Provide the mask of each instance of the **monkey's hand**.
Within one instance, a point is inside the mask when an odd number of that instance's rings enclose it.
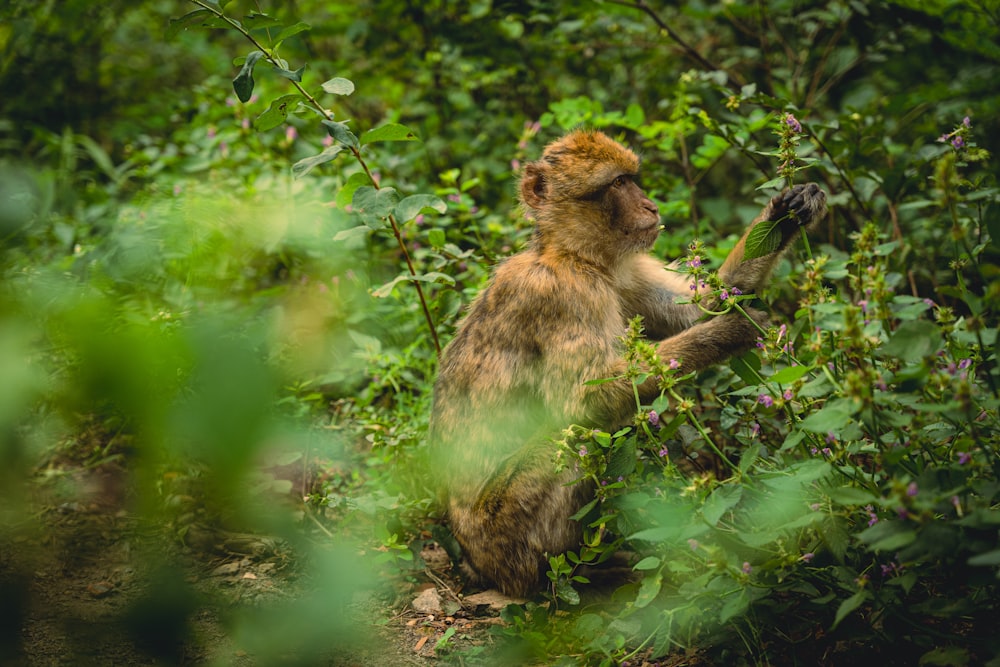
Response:
[[[797,231],[799,227],[808,226],[825,216],[827,210],[825,194],[816,183],[809,183],[796,185],[773,197],[769,204],[770,211],[767,216],[768,220],[779,222],[783,238],[786,239]]]

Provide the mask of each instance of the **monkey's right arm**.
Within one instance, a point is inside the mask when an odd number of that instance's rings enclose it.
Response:
[[[757,292],[765,286],[772,270],[784,252],[798,234],[801,227],[808,227],[822,218],[826,213],[826,194],[814,183],[796,185],[773,197],[743,235],[727,258],[719,272],[720,277],[727,286],[738,288],[745,293]],[[750,259],[744,259],[746,242],[752,230],[765,221],[778,223],[781,239],[778,248],[766,255]]]

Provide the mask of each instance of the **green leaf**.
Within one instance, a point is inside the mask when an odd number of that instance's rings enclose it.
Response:
[[[828,497],[834,502],[840,505],[847,506],[862,506],[873,503],[879,497],[865,489],[849,486],[837,486],[829,489],[827,492]]]
[[[403,125],[395,123],[390,123],[371,130],[362,135],[362,143],[367,144],[382,141],[413,141],[419,139],[410,129]]]
[[[964,648],[952,646],[946,647],[937,647],[923,654],[920,658],[918,662],[919,667],[965,667],[970,664],[970,656],[968,651]]]
[[[879,351],[880,356],[897,358],[906,362],[918,362],[935,354],[942,343],[941,331],[935,323],[925,320],[903,321],[887,342]]]
[[[234,91],[241,102],[245,103],[251,98],[255,83],[252,75],[254,66],[265,54],[259,50],[254,51],[247,55],[241,70],[233,80]]]
[[[718,488],[708,497],[701,510],[703,516],[706,522],[710,525],[715,526],[724,514],[735,506],[741,500],[743,487],[734,485],[726,485]]]
[[[760,381],[758,373],[761,368],[761,362],[759,357],[751,351],[739,357],[733,357],[729,364],[731,369],[748,385],[757,385]]]
[[[568,581],[561,579],[556,584],[556,596],[571,605],[576,605],[580,603],[580,597],[578,592],[572,587]]]
[[[321,164],[334,160],[344,147],[337,145],[333,145],[328,147],[318,154],[313,156],[301,159],[292,166],[292,173],[295,178],[300,178],[309,173],[312,169]]]
[[[633,566],[634,570],[642,571],[656,569],[661,565],[661,558],[654,556],[649,556],[641,560]]]
[[[288,94],[280,97],[272,101],[268,109],[257,117],[253,123],[253,127],[259,132],[264,132],[274,128],[283,123],[286,119],[288,115],[297,105],[299,101],[304,98],[297,94]]]
[[[199,22],[203,18],[214,16],[208,9],[197,9],[177,19],[170,19],[165,35],[167,40],[173,39],[178,34],[192,25]]]
[[[640,589],[633,604],[637,608],[643,608],[652,602],[659,593],[662,583],[662,576],[658,574],[657,575],[645,577],[640,585]]]
[[[243,22],[244,26],[249,30],[254,30],[267,28],[281,25],[281,21],[263,13],[254,12],[249,15],[244,17]]]
[[[867,598],[868,595],[866,590],[860,590],[853,595],[842,602],[837,610],[831,630],[835,629],[844,618],[860,606]]]
[[[371,228],[366,225],[360,225],[355,227],[340,231],[332,238],[336,242],[343,242],[355,238],[365,236],[372,231]]]
[[[433,248],[439,249],[443,247],[446,242],[446,235],[444,230],[439,228],[433,228],[428,231],[428,241]]]
[[[363,171],[358,171],[351,175],[337,194],[335,198],[335,202],[342,210],[351,204],[355,193],[360,187],[367,186],[372,186],[373,184],[369,176]]]
[[[978,554],[969,558],[968,563],[974,566],[996,566],[1000,565],[1000,549]]]
[[[325,118],[322,123],[326,128],[329,135],[342,144],[347,147],[356,150],[360,148],[360,144],[357,137],[351,132],[345,123],[332,121]]]
[[[895,551],[912,543],[917,537],[916,530],[899,521],[880,521],[857,535],[857,539],[861,542],[868,545],[873,551]]]
[[[780,190],[784,188],[786,179],[783,177],[777,177],[779,178],[772,179],[760,185],[755,188],[756,190],[773,189],[778,189]]]
[[[325,92],[340,95],[349,95],[353,93],[355,89],[355,86],[353,82],[345,78],[336,77],[323,83],[322,88]]]
[[[275,39],[275,45],[279,44],[285,40],[295,35],[310,29],[311,25],[301,22],[295,24],[287,27],[282,30]]]
[[[636,454],[636,442],[634,438],[630,438],[626,440],[613,451],[607,466],[605,470],[605,474],[610,481],[615,481],[620,477],[624,478],[630,474],[635,470],[637,457]]]
[[[838,433],[850,420],[855,412],[848,399],[829,401],[822,409],[810,415],[800,423],[801,428],[818,434]]]
[[[719,615],[719,621],[722,623],[728,623],[733,617],[741,616],[746,612],[750,604],[750,599],[745,589],[741,589],[737,595],[730,595],[725,603],[720,610]]]
[[[391,281],[373,290],[372,295],[378,298],[384,298],[390,295],[398,283],[406,281],[411,282],[424,282],[454,284],[454,279],[447,275],[439,272],[430,272],[430,273],[414,275],[406,274],[402,274],[398,276]]]
[[[808,366],[789,366],[780,370],[771,376],[768,380],[780,384],[787,384],[792,383],[799,379],[812,369]]]
[[[744,250],[744,261],[761,257],[771,254],[779,248],[781,240],[780,220],[764,220],[757,223],[751,230],[746,238]]]
[[[599,501],[599,498],[595,498],[587,503],[579,510],[570,517],[571,520],[578,521],[582,519],[596,506]]]
[[[442,213],[447,212],[447,204],[437,196],[424,194],[416,194],[407,197],[400,201],[396,208],[396,215],[399,222],[406,222],[413,219],[424,210],[429,209]]]
[[[299,70],[292,71],[286,68],[278,67],[273,67],[273,71],[280,76],[296,82],[301,82],[303,73],[305,69],[305,65],[298,69]]]
[[[363,222],[373,229],[380,229],[385,226],[385,220],[392,212],[398,200],[398,194],[394,188],[388,188],[376,189],[371,186],[364,186],[358,188],[353,197],[351,206],[354,212],[360,216]]]

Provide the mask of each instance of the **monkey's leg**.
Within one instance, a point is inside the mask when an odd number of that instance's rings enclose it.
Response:
[[[555,473],[551,446],[530,446],[506,460],[476,498],[451,497],[449,512],[453,532],[462,547],[464,556],[476,574],[493,583],[505,596],[528,597],[542,588],[548,557],[579,546],[581,527],[570,518],[592,494],[590,486],[583,483],[568,485],[572,477]]]

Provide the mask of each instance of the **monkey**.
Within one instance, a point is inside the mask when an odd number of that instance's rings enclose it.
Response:
[[[639,158],[633,151],[597,130],[576,130],[546,146],[539,160],[525,165],[519,183],[520,204],[534,219],[534,234],[526,249],[497,264],[485,288],[476,296],[442,355],[433,393],[429,439],[441,475],[447,518],[474,584],[493,585],[506,596],[523,598],[541,590],[548,557],[578,547],[583,531],[570,517],[593,498],[593,489],[582,483],[572,484],[571,471],[555,472],[552,437],[571,424],[608,428],[623,424],[636,410],[632,381],[626,378],[622,341],[629,319],[641,314],[646,338],[656,342],[659,358],[676,360],[684,372],[699,370],[753,347],[766,316],[748,308],[755,322],[735,312],[704,320],[696,303],[677,303],[677,296],[692,294],[689,280],[648,253],[660,231],[660,210],[638,185]],[[797,185],[772,198],[729,254],[718,273],[726,285],[748,294],[762,290],[775,264],[802,227],[826,215],[825,193],[815,184]],[[754,224],[780,220],[781,244],[764,257],[744,259],[745,242]],[[640,399],[649,404],[658,393],[658,378],[650,377],[637,386]]]

